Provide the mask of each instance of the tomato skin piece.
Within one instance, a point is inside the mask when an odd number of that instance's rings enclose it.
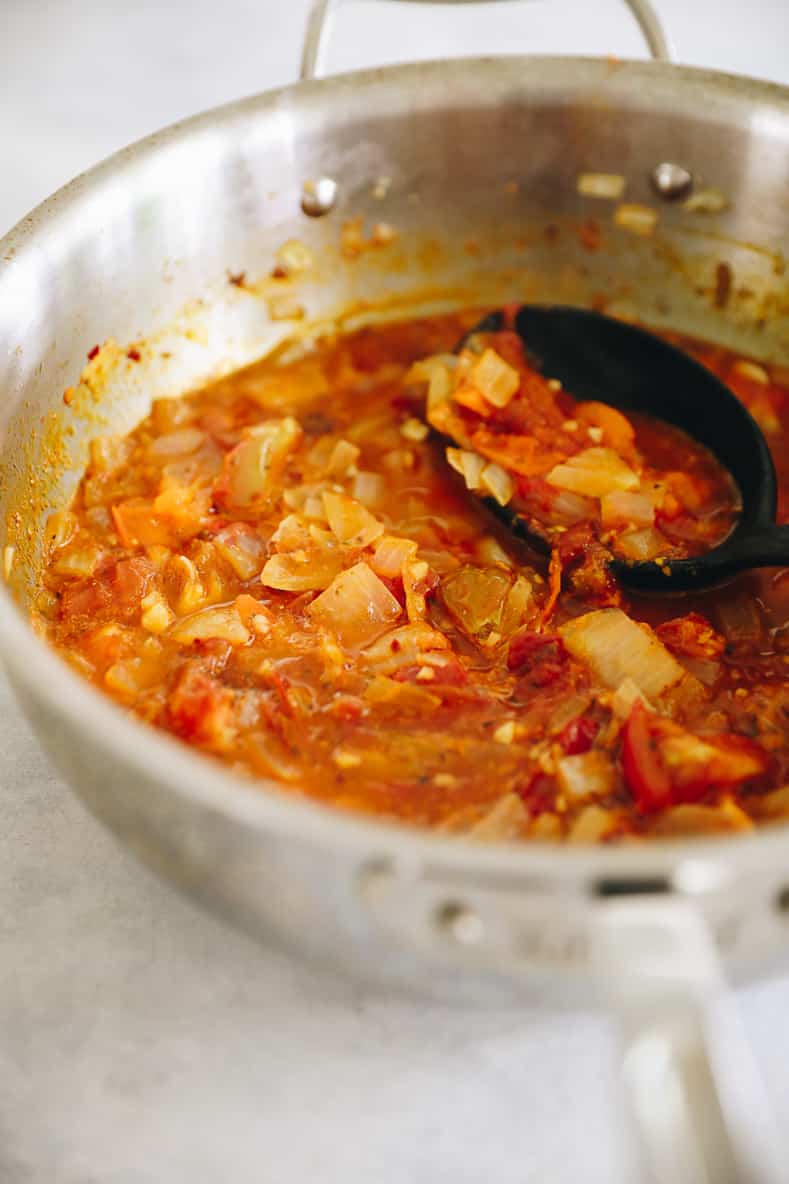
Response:
[[[567,724],[559,736],[559,742],[567,755],[580,755],[590,750],[599,730],[599,723],[590,717],[581,715],[576,717]]]
[[[744,737],[733,734],[719,734],[712,738],[700,737],[649,710],[638,700],[632,708],[623,732],[622,761],[623,773],[639,810],[647,814],[670,806],[699,800],[711,789],[735,786],[763,775],[769,767],[769,758],[761,748]]]
[[[622,766],[626,782],[634,796],[638,809],[645,813],[655,812],[672,804],[672,781],[661,760],[658,745],[658,737],[653,726],[653,719],[658,719],[638,699],[633,706],[623,731]]]

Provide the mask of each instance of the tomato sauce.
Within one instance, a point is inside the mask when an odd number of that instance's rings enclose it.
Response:
[[[268,359],[185,397],[154,402],[150,415],[128,437],[97,440],[73,505],[51,517],[35,617],[54,646],[83,674],[132,713],[248,777],[273,779],[287,791],[344,808],[486,839],[617,841],[742,830],[789,814],[789,569],[752,573],[711,594],[672,600],[633,598],[617,585],[607,566],[611,553],[690,554],[723,538],[736,518],[736,491],[713,457],[673,428],[644,420],[618,421],[598,406],[574,407],[567,392],[539,389],[543,419],[536,431],[524,390],[536,381],[502,341],[485,343],[517,376],[491,361],[463,389],[440,375],[454,344],[478,318],[471,312],[369,329],[322,343],[288,366]],[[767,434],[780,476],[780,521],[789,520],[789,389],[771,369],[702,343],[681,341],[744,400]],[[514,539],[469,490],[485,471],[485,492],[550,515],[551,562]],[[472,433],[447,463],[446,441],[429,428],[447,397]],[[488,394],[510,408],[506,425],[485,403]]]

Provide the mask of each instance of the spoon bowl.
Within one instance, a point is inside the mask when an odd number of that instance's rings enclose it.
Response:
[[[622,583],[635,592],[686,593],[720,585],[742,571],[757,567],[789,565],[789,526],[776,526],[777,479],[769,448],[759,426],[741,401],[708,369],[682,351],[646,330],[594,311],[564,306],[520,305],[513,316],[499,311],[488,315],[465,336],[459,348],[477,333],[492,333],[508,327],[519,335],[531,362],[545,377],[557,379],[578,399],[604,402],[624,412],[640,412],[678,427],[710,450],[732,477],[740,492],[741,510],[736,526],[723,542],[699,556],[655,562],[612,559],[611,566]],[[497,514],[520,536],[544,553],[549,548],[545,538],[528,525],[513,509],[488,500]]]

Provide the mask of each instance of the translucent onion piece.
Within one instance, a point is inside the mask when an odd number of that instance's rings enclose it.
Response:
[[[235,605],[229,606],[208,608],[197,613],[176,624],[170,631],[171,638],[181,644],[190,644],[196,640],[223,639],[233,645],[244,645],[250,640],[251,634],[244,625]]]
[[[484,568],[465,565],[444,578],[441,583],[441,598],[447,610],[455,623],[463,632],[472,637],[484,636],[500,626],[506,599],[512,588],[512,579],[510,573],[497,566]]]
[[[613,450],[602,447],[594,447],[572,456],[565,462],[554,467],[548,474],[546,479],[551,485],[590,497],[600,498],[614,491],[633,491],[639,488],[639,477]]]
[[[655,508],[652,499],[640,493],[617,491],[602,496],[600,504],[601,519],[604,526],[619,525],[630,525],[634,527],[650,527],[654,524]]]
[[[498,408],[505,407],[517,392],[520,386],[520,377],[517,370],[508,363],[494,349],[486,348],[470,370],[469,381],[487,402]]]
[[[616,774],[610,756],[601,750],[592,749],[586,753],[562,757],[557,763],[556,772],[559,788],[567,797],[576,800],[592,796],[603,796],[609,794],[616,786]]]
[[[617,539],[614,545],[616,553],[633,562],[641,562],[655,559],[666,550],[666,539],[651,527],[641,530],[621,534]]]
[[[374,640],[402,614],[401,604],[366,563],[360,562],[337,575],[330,585],[306,609],[314,622],[332,631],[343,645],[360,648]]]
[[[225,459],[223,471],[215,487],[215,495],[219,501],[245,508],[266,500],[272,494],[288,457],[301,440],[302,432],[298,421],[288,416],[282,419],[269,420],[249,430],[247,437],[229,453]]]
[[[323,503],[330,528],[339,542],[354,547],[363,548],[369,545],[383,534],[384,526],[359,502],[347,495],[331,491],[325,491],[322,496]]]
[[[625,679],[630,678],[647,698],[655,700],[685,677],[689,677],[683,668],[657,638],[649,627],[633,621],[619,608],[608,608],[591,612],[577,618],[560,627],[559,632],[568,651],[579,661],[588,666],[606,687],[615,691]]]
[[[515,490],[514,482],[508,473],[496,463],[490,463],[485,466],[480,476],[480,487],[494,498],[498,504],[504,506],[510,501]]]
[[[373,556],[369,561],[372,568],[379,576],[390,579],[394,579],[401,575],[404,564],[415,556],[418,548],[417,543],[409,539],[388,535],[384,535],[375,542]]]
[[[602,199],[619,200],[624,194],[627,183],[626,178],[620,174],[590,173],[582,173],[577,176],[576,186],[578,195]]]

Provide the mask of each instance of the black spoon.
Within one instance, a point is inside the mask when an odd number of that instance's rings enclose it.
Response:
[[[776,474],[765,438],[750,413],[729,389],[699,362],[647,331],[593,311],[562,306],[521,305],[513,319],[498,311],[488,315],[464,337],[459,349],[475,335],[513,327],[522,340],[530,359],[545,377],[559,379],[565,389],[580,400],[597,400],[621,409],[642,412],[678,427],[706,446],[729,472],[739,488],[742,506],[736,527],[722,543],[697,557],[660,562],[612,560],[612,567],[621,581],[634,591],[668,593],[691,592],[723,583],[741,571],[753,568],[789,565],[789,526],[776,526],[777,487]],[[515,532],[543,553],[550,549],[545,539],[511,508],[486,497],[485,502]]]

